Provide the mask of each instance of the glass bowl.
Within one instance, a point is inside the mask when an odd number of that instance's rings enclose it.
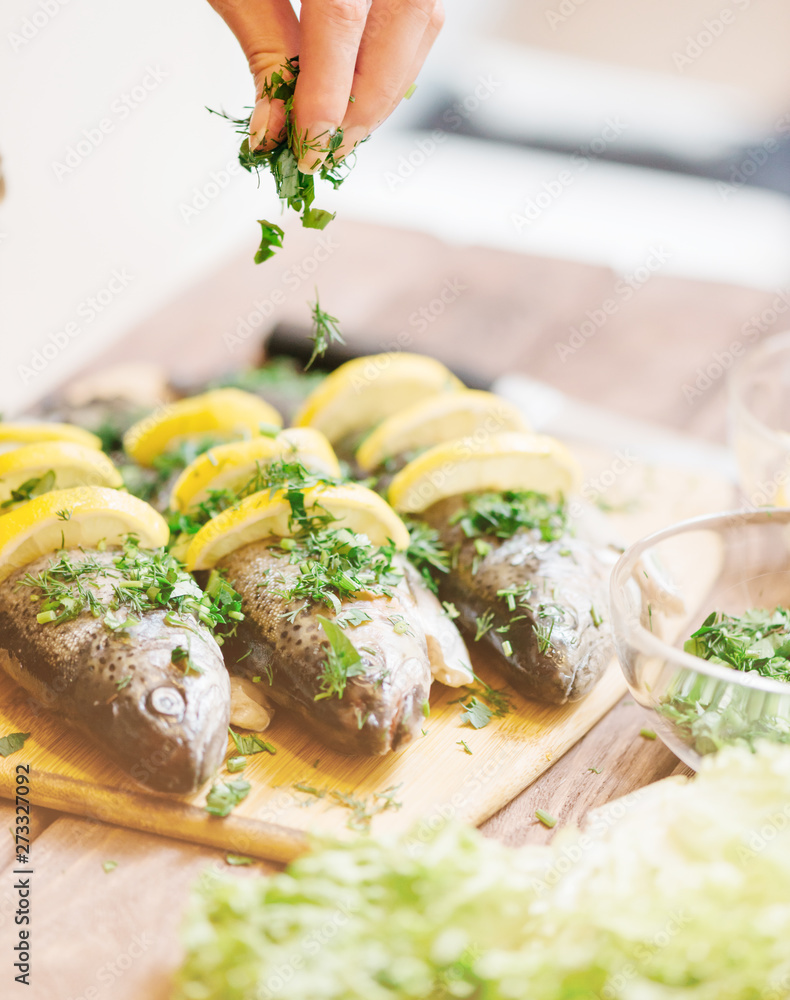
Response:
[[[656,733],[679,758],[696,770],[702,756],[729,744],[753,745],[760,738],[790,743],[790,683],[711,663],[684,651],[683,644],[714,610],[737,616],[752,608],[790,607],[790,507],[764,510],[728,512],[689,520],[648,536],[626,550],[613,570],[611,581],[611,614],[617,653],[629,687],[636,701],[653,710]]]

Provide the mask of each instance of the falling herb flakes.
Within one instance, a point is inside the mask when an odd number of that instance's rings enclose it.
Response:
[[[316,176],[330,184],[336,190],[347,177],[353,164],[353,157],[335,158],[343,139],[343,128],[320,134],[308,142],[306,133],[302,135],[295,126],[293,115],[294,92],[299,71],[298,56],[290,59],[264,83],[261,96],[285,103],[285,138],[271,149],[250,149],[249,130],[251,115],[241,119],[234,119],[220,112],[214,112],[232,123],[243,138],[239,153],[239,162],[245,170],[259,174],[270,172],[274,180],[278,197],[284,205],[297,211],[300,215],[303,227],[321,230],[334,218],[334,213],[314,207]],[[282,245],[284,234],[282,227],[267,220],[258,220],[261,227],[260,245],[255,255],[255,263],[260,263],[270,258]],[[315,175],[303,173],[297,163],[310,151],[314,151],[317,160],[324,157]]]
[[[313,343],[313,348],[311,356],[305,366],[305,370],[309,369],[318,357],[323,357],[331,343],[346,344],[340,330],[338,319],[321,309],[317,289],[315,302],[311,306],[311,311],[313,327],[311,339]]]

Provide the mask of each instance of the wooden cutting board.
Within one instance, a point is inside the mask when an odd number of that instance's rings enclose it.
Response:
[[[4,675],[0,676],[0,734],[32,732],[22,751],[0,761],[0,797],[14,797],[17,764],[29,765],[30,800],[38,805],[248,855],[286,861],[304,849],[309,832],[349,836],[366,826],[376,833],[405,830],[419,821],[427,827],[449,817],[478,825],[518,794],[570,748],[621,698],[626,688],[618,663],[614,660],[590,695],[579,703],[555,708],[530,702],[510,690],[485,661],[484,651],[472,649],[476,672],[488,683],[508,691],[514,710],[479,731],[462,724],[458,691],[433,684],[430,714],[421,737],[400,753],[377,758],[344,757],[327,749],[306,732],[302,723],[280,710],[265,737],[278,749],[275,756],[264,753],[250,758],[245,774],[252,786],[249,796],[226,818],[211,817],[204,808],[206,790],[193,796],[167,797],[143,791],[87,740],[64,728],[55,715],[37,708],[28,695]],[[611,526],[627,542],[681,519],[732,506],[732,486],[727,482],[686,470],[619,463],[610,455],[577,449],[589,482],[606,481],[605,501]],[[700,560],[699,597],[701,601],[715,577],[716,568]]]

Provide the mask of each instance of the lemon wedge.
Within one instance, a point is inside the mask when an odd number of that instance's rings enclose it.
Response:
[[[423,355],[394,352],[357,358],[343,365],[327,376],[307,398],[294,419],[295,426],[308,426],[321,430],[333,444],[356,432],[369,429],[394,413],[428,397],[463,390],[463,384],[439,361]]]
[[[67,441],[52,441],[23,445],[11,451],[0,453],[0,503],[11,499],[12,491],[18,490],[21,485],[33,479],[39,479],[50,471],[54,474],[53,489],[63,489],[78,486],[102,486],[118,488],[123,485],[122,477],[111,461],[104,453],[93,448]]]
[[[213,390],[166,405],[134,424],[124,435],[124,448],[131,458],[144,466],[150,466],[154,458],[188,438],[208,434],[228,439],[257,437],[261,432],[261,425],[281,427],[283,419],[274,408],[254,394],[233,387]]]
[[[0,453],[25,445],[48,441],[59,441],[70,442],[101,451],[101,440],[97,435],[71,424],[51,422],[10,422],[0,422]]]
[[[47,553],[74,547],[94,548],[102,541],[109,545],[120,545],[127,534],[136,534],[142,547],[155,548],[167,544],[169,533],[165,519],[147,503],[125,492],[103,487],[79,487],[71,489],[53,491],[34,498],[0,518],[0,581],[20,568]]]
[[[382,422],[364,441],[356,452],[357,463],[364,471],[369,472],[381,466],[386,459],[460,437],[489,435],[508,431],[529,432],[530,428],[521,413],[514,405],[490,392],[475,390],[466,390],[427,398],[394,414]]]
[[[528,490],[555,496],[567,494],[577,487],[582,477],[577,461],[562,443],[551,437],[537,434],[505,432],[480,441],[472,437],[442,443],[427,450],[395,474],[389,489],[389,501],[398,512],[418,512],[447,497],[489,491]]]
[[[291,506],[283,492],[262,491],[251,495],[213,518],[196,533],[187,552],[186,563],[189,570],[209,569],[225,556],[248,544],[273,536],[285,537],[291,535]],[[331,528],[347,528],[356,533],[365,534],[374,545],[385,545],[391,540],[400,549],[407,548],[409,541],[408,530],[392,508],[376,493],[358,484],[346,484],[338,486],[316,486],[304,491],[305,510],[309,513],[317,508],[333,517]]]
[[[257,473],[273,462],[280,460],[297,461],[312,473],[338,479],[341,474],[340,466],[331,446],[322,433],[309,428],[293,428],[281,432],[276,438],[262,437],[215,446],[199,456],[183,470],[173,486],[170,502],[171,509],[185,511],[197,505],[207,498],[210,490],[228,490],[235,493],[253,480]]]

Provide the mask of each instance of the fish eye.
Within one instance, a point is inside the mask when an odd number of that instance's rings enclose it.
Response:
[[[152,691],[148,698],[149,706],[155,713],[180,720],[184,715],[186,706],[183,697],[179,691],[172,687],[159,687]]]

